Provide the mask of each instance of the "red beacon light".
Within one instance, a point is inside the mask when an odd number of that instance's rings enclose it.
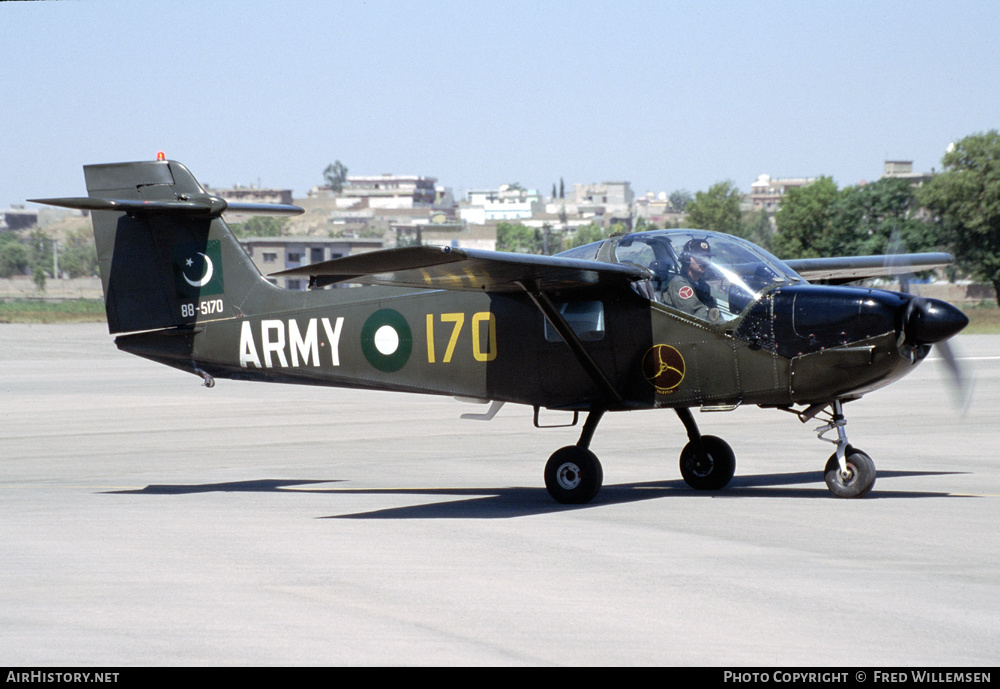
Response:
[[[165,159],[165,154],[163,151],[159,151],[156,157],[157,161],[164,161]]]

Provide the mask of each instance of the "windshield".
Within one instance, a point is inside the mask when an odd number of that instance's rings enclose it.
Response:
[[[779,260],[753,244],[732,236],[701,230],[661,230],[627,235],[619,240],[615,251],[617,261],[637,264],[650,270],[654,276],[648,283],[651,299],[714,324],[736,318],[744,309],[772,287],[802,280]]]

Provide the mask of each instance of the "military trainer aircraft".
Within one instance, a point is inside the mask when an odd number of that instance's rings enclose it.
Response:
[[[335,386],[444,395],[493,403],[488,413],[468,416],[489,419],[506,402],[533,406],[535,427],[542,409],[570,411],[573,425],[586,413],[578,443],[555,451],[544,469],[545,484],[556,502],[588,503],[600,490],[603,468],[588,446],[605,412],[660,408],[674,409],[689,437],[680,454],[680,475],[694,489],[715,490],[725,487],[736,471],[734,453],[724,440],[700,432],[691,410],[722,411],[749,404],[793,412],[804,422],[823,414],[818,436],[836,446],[825,467],[825,482],[836,497],[859,497],[870,491],[877,475],[871,458],[848,443],[843,405],[900,378],[969,322],[962,312],[943,301],[837,284],[890,271],[880,257],[783,261],[738,238],[700,230],[667,230],[626,234],[549,257],[435,246],[397,248],[330,260],[273,274],[309,278],[310,291],[285,290],[262,276],[221,218],[224,211],[297,214],[295,206],[233,203],[208,194],[183,164],[163,160],[84,166],[88,197],[45,199],[36,202],[91,211],[110,330],[122,350],[196,374],[210,387],[216,378]],[[952,262],[947,254],[915,254],[894,258],[892,270],[925,270]],[[317,289],[341,283],[366,285],[351,289]],[[834,284],[810,284],[806,279],[821,279]]]

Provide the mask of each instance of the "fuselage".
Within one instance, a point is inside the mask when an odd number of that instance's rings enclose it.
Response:
[[[461,292],[366,286],[299,293],[265,315],[233,315],[227,304],[213,306],[211,298],[191,303],[194,328],[118,336],[120,348],[184,369],[215,377],[428,393],[567,409],[633,409],[657,407],[809,404],[861,395],[901,377],[925,356],[929,346],[906,336],[909,296],[873,289],[810,285],[774,257],[739,239],[700,231],[660,231],[617,238],[567,252],[571,257],[634,262],[649,269],[650,280],[614,289],[575,290],[551,298],[586,352],[621,397],[612,401],[527,295],[514,293]],[[703,291],[712,302],[712,316],[696,315],[665,300],[663,286],[676,274],[684,245],[700,238],[713,248]],[[263,284],[259,289],[283,291]]]

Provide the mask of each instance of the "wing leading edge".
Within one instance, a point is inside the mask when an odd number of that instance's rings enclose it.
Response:
[[[546,291],[598,286],[647,279],[651,274],[637,265],[606,263],[597,261],[448,247],[419,246],[377,251],[327,261],[273,273],[268,277],[309,277],[311,286],[317,287],[338,282],[343,282],[464,291],[521,292],[528,290]]]
[[[883,277],[930,270],[951,265],[955,259],[947,253],[920,253],[895,255],[804,259],[786,260],[785,264],[808,281],[826,281],[832,283],[844,283],[867,278]]]

